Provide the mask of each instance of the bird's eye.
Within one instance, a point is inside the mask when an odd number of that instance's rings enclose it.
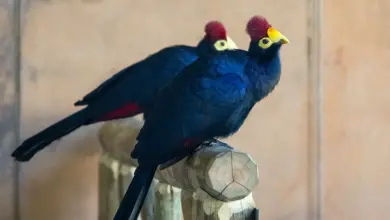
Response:
[[[218,51],[223,51],[227,49],[228,49],[228,44],[226,40],[219,40],[215,42],[214,45],[215,49]]]
[[[266,49],[270,47],[273,43],[268,37],[266,37],[262,38],[259,42],[260,43],[258,43],[261,48]]]

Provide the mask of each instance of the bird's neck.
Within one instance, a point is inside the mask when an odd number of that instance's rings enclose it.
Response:
[[[196,51],[198,55],[198,56],[203,57],[207,56],[211,53],[209,45],[211,43],[207,42],[207,39],[203,38],[198,44],[196,47]]]
[[[280,78],[281,72],[281,65],[279,53],[278,51],[277,54],[272,57],[268,57],[260,59],[258,58],[254,58],[248,67],[247,71],[247,75],[250,81],[251,86],[253,90],[254,97],[256,101],[259,101],[265,97],[271,92],[272,92],[275,87],[278,83]]]

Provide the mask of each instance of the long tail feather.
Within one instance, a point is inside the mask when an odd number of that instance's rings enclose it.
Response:
[[[79,100],[75,102],[74,105],[75,106],[80,106],[87,105],[87,102],[86,104],[84,100]]]
[[[36,153],[44,148],[50,144],[54,141],[66,135],[80,127],[86,123],[88,119],[87,109],[83,109],[73,114],[50,126],[42,131],[31,137],[25,140],[12,154],[12,155],[16,160],[25,162],[30,160]]]
[[[138,166],[135,172],[134,177],[131,182],[123,198],[114,218],[114,220],[136,220],[141,210],[155,173],[158,165],[152,165],[146,164]]]

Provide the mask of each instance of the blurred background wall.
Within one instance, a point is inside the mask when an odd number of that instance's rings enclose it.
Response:
[[[256,203],[261,210],[262,220],[377,220],[390,219],[390,93],[389,85],[390,75],[388,70],[390,58],[390,0],[276,0],[270,1],[256,0],[205,0],[191,1],[169,0],[0,0],[0,214],[0,220],[67,220],[72,219],[97,220],[97,163],[99,147],[96,137],[97,125],[82,129],[53,144],[30,162],[17,167],[8,156],[17,143],[75,110],[72,104],[113,73],[163,47],[174,44],[194,44],[202,37],[204,24],[211,19],[219,19],[225,23],[231,36],[241,48],[246,49],[249,40],[243,29],[247,21],[254,14],[265,15],[273,25],[289,37],[291,43],[282,49],[283,75],[280,84],[272,95],[257,105],[240,131],[228,140],[232,145],[251,154],[258,163],[261,182],[254,192]]]

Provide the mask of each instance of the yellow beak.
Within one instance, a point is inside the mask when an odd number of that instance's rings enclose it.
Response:
[[[282,34],[277,30],[275,28],[271,27],[269,28],[268,28],[267,32],[268,36],[272,42],[273,41],[275,43],[281,42],[283,44],[288,44],[289,42],[289,40]]]
[[[234,50],[238,49],[238,48],[234,41],[228,36],[227,35],[228,50]]]

